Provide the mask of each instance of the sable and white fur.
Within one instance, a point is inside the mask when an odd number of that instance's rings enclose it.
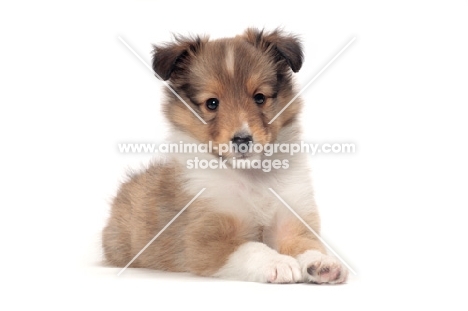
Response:
[[[323,283],[344,283],[348,272],[337,259],[328,255],[320,242],[268,189],[276,191],[316,232],[320,232],[320,222],[313,194],[306,155],[275,154],[270,157],[260,154],[245,154],[225,153],[222,157],[231,161],[233,157],[252,159],[273,159],[288,160],[289,167],[265,172],[260,169],[188,169],[186,161],[196,156],[200,159],[215,159],[218,154],[171,154],[162,163],[154,163],[143,172],[131,175],[121,187],[113,202],[110,218],[103,232],[103,247],[106,261],[113,266],[125,266],[202,188],[206,189],[130,266],[173,271],[189,272],[199,275],[250,281],[280,283],[304,282]],[[163,110],[172,127],[172,133],[168,140],[173,142],[227,144],[237,135],[251,135],[254,144],[299,142],[300,131],[297,119],[301,106],[299,98],[271,124],[267,124],[296,94],[291,74],[301,69],[303,58],[301,45],[296,37],[278,30],[267,32],[248,28],[241,36],[210,41],[206,38],[177,37],[175,42],[154,47],[153,69],[208,123],[204,125],[175,95],[167,90]],[[215,98],[220,102],[216,109],[209,109],[205,101]],[[265,101],[259,104],[253,99],[258,94],[264,94]]]

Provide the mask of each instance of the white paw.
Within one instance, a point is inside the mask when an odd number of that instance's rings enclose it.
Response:
[[[266,281],[270,283],[294,283],[302,281],[302,275],[300,266],[297,260],[290,256],[283,255],[277,254],[266,263],[264,267],[264,272],[266,277]]]
[[[308,282],[320,284],[325,283],[334,284],[338,284],[346,282],[348,274],[347,269],[336,258],[319,252],[320,251],[310,250],[296,257],[301,267],[304,282]]]
[[[290,256],[280,254],[262,243],[256,242],[247,242],[238,248],[229,258],[227,262],[214,276],[222,278],[241,280],[245,281],[277,283],[293,283],[302,281],[301,267],[296,259]]]

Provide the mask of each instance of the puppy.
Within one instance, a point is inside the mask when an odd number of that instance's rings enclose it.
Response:
[[[292,156],[287,153],[274,153],[268,157],[264,153],[232,147],[298,142],[300,138],[298,118],[302,103],[299,97],[274,120],[270,122],[296,95],[292,74],[299,71],[303,62],[302,46],[296,37],[277,30],[268,32],[248,28],[242,35],[210,41],[203,37],[176,37],[175,42],[154,47],[153,69],[181,98],[167,88],[162,109],[172,128],[170,142],[193,144],[213,144],[212,152],[172,153],[161,163],[153,163],[143,172],[131,175],[121,186],[112,204],[111,214],[102,236],[104,255],[109,264],[121,267],[126,266],[202,189],[206,188],[133,262],[129,266],[180,272],[190,272],[197,275],[249,281],[279,283],[311,282],[336,284],[346,282],[348,272],[337,259],[326,254],[326,250],[317,237],[271,190],[278,194],[317,234],[320,230],[320,222],[311,186],[306,154]],[[255,168],[235,168],[236,160],[255,161],[263,165],[267,159],[279,165],[270,170]],[[193,166],[194,160],[224,160],[226,167],[206,169]],[[220,153],[220,146],[229,144],[231,148]]]

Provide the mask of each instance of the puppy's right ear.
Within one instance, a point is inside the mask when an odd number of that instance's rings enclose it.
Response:
[[[203,39],[198,36],[194,38],[180,37],[175,37],[175,42],[167,44],[161,46],[153,45],[153,60],[152,67],[156,74],[163,80],[168,80],[175,71],[182,70],[187,67],[187,62],[185,60],[195,55],[207,39]]]

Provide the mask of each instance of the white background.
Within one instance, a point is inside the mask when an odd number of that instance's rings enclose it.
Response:
[[[468,1],[394,1],[379,5],[374,1],[335,1],[311,2],[286,0],[249,2],[156,1],[48,3],[43,1],[0,4],[0,124],[1,146],[0,179],[1,183],[0,210],[2,303],[11,310],[44,306],[51,310],[85,309],[100,310],[178,309],[203,306],[207,309],[290,309],[331,310],[352,307],[360,310],[395,309],[411,310],[430,306],[450,310],[466,310],[467,249],[468,167],[467,126],[468,84]],[[143,167],[152,155],[124,155],[117,152],[119,142],[158,142],[164,138],[165,126],[160,115],[161,85],[150,72],[119,40],[120,35],[149,63],[152,44],[170,40],[172,33],[209,34],[213,37],[234,36],[249,26],[272,28],[279,26],[302,36],[306,56],[303,68],[297,75],[299,85],[304,85],[355,35],[356,41],[304,93],[305,137],[312,142],[354,142],[358,151],[352,155],[322,155],[311,157],[315,190],[323,221],[323,237],[357,272],[345,286],[273,285],[232,282],[145,270],[128,270],[117,278],[118,269],[100,267],[100,232],[106,220],[110,201],[127,169]]]

